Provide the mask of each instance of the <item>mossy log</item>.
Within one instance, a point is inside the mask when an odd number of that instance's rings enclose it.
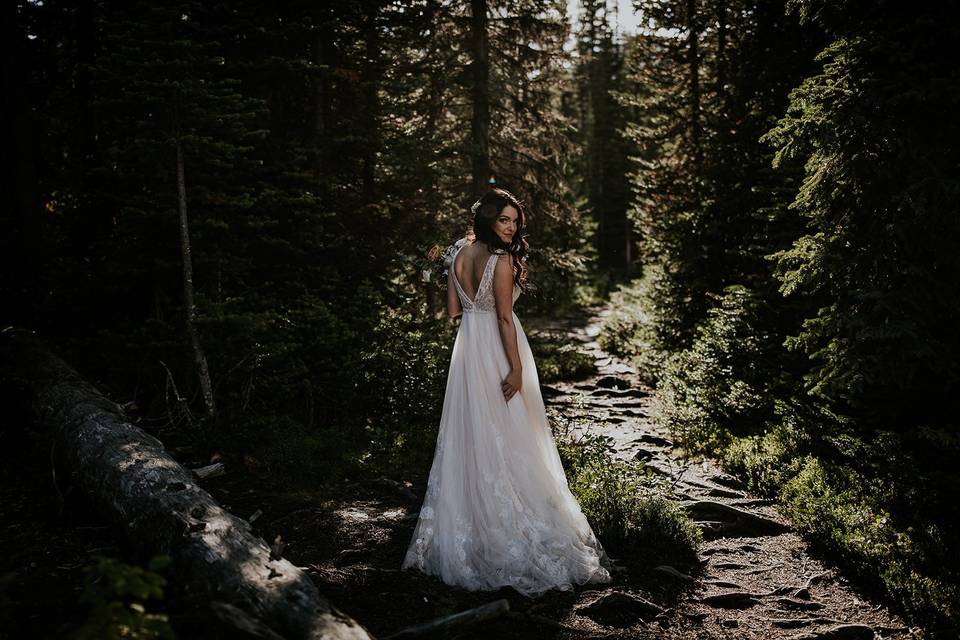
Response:
[[[265,630],[255,636],[294,639],[370,639],[367,629],[324,599],[308,576],[284,558],[273,555],[267,542],[251,533],[249,523],[229,513],[198,485],[195,476],[172,458],[159,440],[132,424],[119,407],[29,334],[8,332],[0,337],[0,362],[4,362],[3,384],[26,396],[34,426],[52,437],[60,473],[114,524],[127,543],[145,554],[168,554],[176,572],[176,595],[204,605],[218,619],[250,637],[252,626]]]

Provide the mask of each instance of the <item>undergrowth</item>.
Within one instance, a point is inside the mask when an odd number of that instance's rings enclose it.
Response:
[[[607,436],[595,434],[576,428],[578,418],[564,417],[561,421],[551,423],[552,432],[565,470],[569,486],[595,533],[611,557],[623,556],[627,563],[639,569],[646,569],[663,564],[691,567],[696,563],[696,550],[702,538],[701,531],[689,518],[674,497],[672,483],[656,475],[641,462],[614,459],[612,440]]]
[[[828,407],[823,400],[804,391],[802,379],[809,366],[803,356],[785,347],[786,338],[794,329],[791,310],[768,305],[762,296],[745,287],[729,286],[698,327],[689,347],[671,350],[649,337],[656,334],[642,308],[649,282],[640,280],[613,298],[613,312],[601,331],[600,344],[629,358],[653,380],[660,406],[659,418],[670,431],[675,441],[690,453],[702,453],[718,459],[726,470],[744,479],[753,491],[773,499],[807,539],[829,553],[862,582],[883,591],[914,620],[936,628],[954,628],[960,619],[960,555],[955,523],[960,517],[955,498],[960,487],[955,461],[960,453],[960,440],[951,429],[921,424],[904,424],[882,429]]]

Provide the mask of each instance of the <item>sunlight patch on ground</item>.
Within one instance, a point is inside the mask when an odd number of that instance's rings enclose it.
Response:
[[[354,507],[347,507],[334,511],[335,514],[343,520],[355,522],[362,521],[367,521],[371,519],[371,516],[366,512]]]

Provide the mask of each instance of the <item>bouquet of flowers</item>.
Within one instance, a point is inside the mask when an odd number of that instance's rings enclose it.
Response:
[[[455,253],[468,241],[468,237],[464,237],[442,250],[440,245],[432,245],[418,265],[421,276],[421,281],[439,288],[446,286],[447,275]]]

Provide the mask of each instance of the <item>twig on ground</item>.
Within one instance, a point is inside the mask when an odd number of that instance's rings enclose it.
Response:
[[[404,640],[408,638],[415,638],[439,632],[446,632],[455,627],[460,627],[482,621],[496,618],[509,612],[509,602],[505,599],[500,599],[481,606],[461,612],[439,618],[429,622],[405,628],[395,633],[385,637],[381,640]]]

